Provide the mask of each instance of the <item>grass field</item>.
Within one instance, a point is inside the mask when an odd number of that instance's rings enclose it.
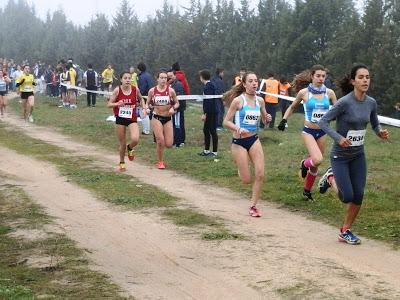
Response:
[[[302,115],[296,114],[289,121],[288,131],[268,130],[260,132],[260,138],[263,145],[266,159],[266,175],[263,190],[263,200],[279,204],[289,209],[339,227],[343,217],[343,207],[332,192],[322,196],[315,190],[313,194],[316,201],[308,203],[301,198],[302,183],[297,176],[300,160],[305,157],[306,151],[301,141],[300,135],[303,119]],[[366,138],[366,149],[368,168],[367,188],[362,211],[354,227],[354,231],[364,236],[389,242],[394,245],[400,245],[400,188],[399,184],[400,162],[400,128],[388,127],[391,134],[391,143],[381,141],[369,129]],[[202,149],[203,137],[199,106],[189,104],[185,117],[187,138],[185,147],[167,150],[165,156],[168,168],[197,179],[240,192],[246,199],[250,197],[251,187],[242,185],[238,180],[237,172],[230,155],[230,146],[231,134],[227,131],[219,132],[219,156],[217,160],[204,158],[197,155]],[[44,97],[37,97],[34,115],[36,124],[60,129],[62,133],[73,136],[77,139],[104,147],[115,152],[116,164],[118,160],[118,145],[113,124],[104,121],[110,112],[100,98],[96,108],[86,108],[84,97],[80,101],[83,105],[76,110],[57,109],[58,101]],[[155,163],[155,147],[152,136],[142,136],[136,151],[138,157],[151,164]],[[320,170],[320,175],[330,163],[327,157]],[[17,101],[12,101],[11,105],[14,110],[20,111]],[[329,152],[331,144],[330,140],[326,151]]]

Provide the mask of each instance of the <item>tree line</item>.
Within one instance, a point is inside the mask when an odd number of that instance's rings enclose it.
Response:
[[[378,100],[381,113],[392,113],[394,103],[400,101],[400,72],[396,72],[400,61],[400,0],[365,0],[361,10],[354,0],[294,0],[259,0],[256,9],[249,9],[249,0],[241,0],[237,8],[232,0],[191,0],[189,6],[178,11],[166,1],[155,14],[142,21],[138,17],[138,12],[126,0],[122,0],[110,22],[104,14],[97,14],[84,27],[72,24],[61,9],[48,14],[45,20],[41,20],[36,14],[34,7],[29,6],[25,0],[10,0],[0,12],[0,57],[13,58],[18,61],[26,60],[33,61],[40,60],[53,65],[62,58],[72,57],[83,66],[90,62],[100,71],[110,61],[118,72],[141,61],[145,62],[151,72],[155,74],[160,67],[169,67],[174,61],[179,61],[195,91],[199,90],[198,71],[205,68],[214,70],[218,67],[224,68],[228,84],[241,67],[255,71],[259,77],[265,77],[269,70],[289,78],[314,64],[321,64],[327,67],[336,79],[342,77],[351,67],[354,62],[362,62],[370,66],[373,79],[370,94]]]

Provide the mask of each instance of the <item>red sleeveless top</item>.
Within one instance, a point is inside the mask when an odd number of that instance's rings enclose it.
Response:
[[[117,96],[114,102],[118,102],[122,100],[124,102],[124,106],[118,106],[113,108],[114,116],[119,117],[134,121],[137,121],[137,106],[138,102],[137,95],[137,91],[136,87],[132,86],[131,87],[131,92],[129,95],[125,95],[122,90],[119,86],[119,91]]]
[[[170,96],[170,90],[169,85],[166,89],[166,90],[162,92],[158,91],[157,86],[154,87],[153,96],[151,100],[151,104],[154,106],[160,106],[173,105],[174,103],[173,99]]]

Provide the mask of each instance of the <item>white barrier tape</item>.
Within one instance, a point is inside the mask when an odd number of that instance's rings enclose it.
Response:
[[[200,102],[204,100],[205,99],[215,99],[222,98],[223,95],[180,95],[176,97],[178,98],[176,99],[181,100],[195,100],[198,102]]]
[[[398,119],[391,118],[383,116],[378,115],[378,119],[380,123],[397,127],[400,127],[400,120]]]
[[[397,127],[400,127],[400,120],[388,117],[378,115],[378,119],[380,123]],[[277,97],[283,99],[288,100],[293,102],[295,99],[295,97],[292,97],[275,94],[270,93],[261,91],[261,89],[264,83],[264,79],[263,79],[260,85],[260,89],[259,89],[258,93],[268,95]]]
[[[75,86],[63,83],[60,83],[60,85],[64,86],[68,89],[74,89],[80,91],[84,93],[91,92],[89,93],[94,93],[107,96],[111,96],[112,93],[110,92],[100,91],[92,90],[88,90],[84,88],[77,86]]]
[[[176,97],[179,100],[195,100],[199,102],[203,101],[205,99],[215,99],[222,98],[223,95],[180,95]],[[75,89],[82,92],[87,93],[87,92],[105,95],[110,97],[112,93],[110,92],[98,91],[88,90],[84,88],[77,86],[73,86],[68,84],[62,83],[60,83],[60,85],[65,86],[69,89]],[[143,96],[143,98],[147,98],[147,96]]]

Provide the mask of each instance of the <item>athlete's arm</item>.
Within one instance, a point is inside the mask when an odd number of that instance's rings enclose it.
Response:
[[[334,91],[330,89],[327,89],[327,92],[329,99],[330,100],[332,105],[333,105],[337,102],[337,98]]]
[[[227,128],[233,132],[235,132],[238,134],[242,133],[240,132],[245,132],[246,130],[242,128],[241,129],[239,125],[236,125],[231,121],[237,111],[241,108],[242,104],[242,100],[238,97],[236,97],[232,102],[224,119],[223,122],[224,127]]]
[[[286,120],[290,117],[301,102],[302,101],[303,101],[304,96],[307,90],[308,89],[303,89],[301,90],[300,90],[292,104],[288,107],[282,119]]]
[[[172,88],[170,88],[170,96],[174,101],[174,106],[173,104],[172,109],[175,111],[171,113],[175,113],[178,110],[179,106],[179,101],[178,101],[176,93],[174,89]]]
[[[260,108],[262,121],[265,125],[266,124],[272,121],[272,116],[266,112],[265,103],[263,99],[257,97],[258,100],[260,104]]]
[[[152,104],[152,99],[154,95],[154,88],[151,88],[148,92],[147,101],[146,101],[144,109],[145,109],[148,114],[149,112],[149,107],[150,109],[153,105]]]
[[[109,100],[107,104],[107,107],[115,107],[123,105],[123,101],[115,102],[118,95],[119,89],[119,87],[118,87],[116,88],[115,88],[111,95]]]

